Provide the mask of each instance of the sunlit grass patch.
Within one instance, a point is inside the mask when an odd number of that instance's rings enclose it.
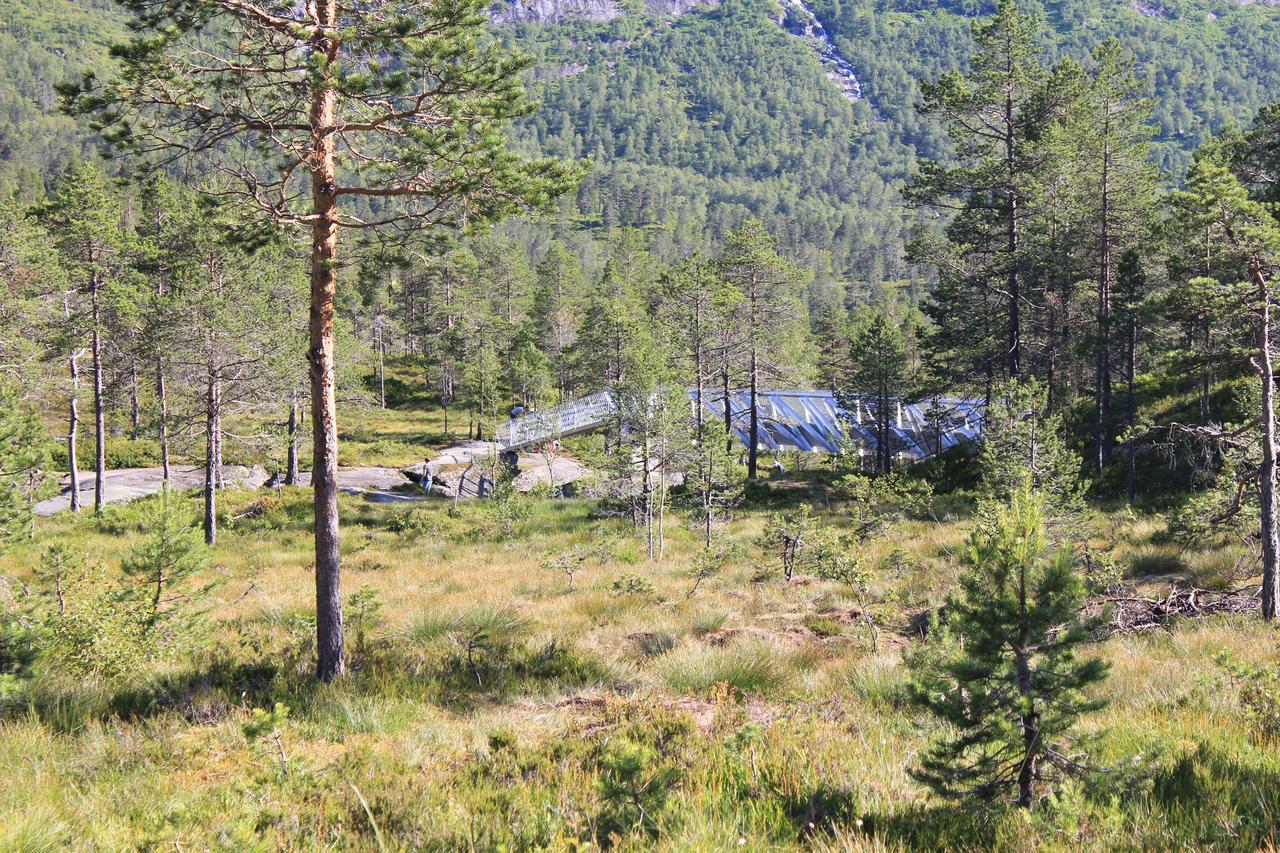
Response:
[[[722,682],[738,693],[745,695],[779,693],[798,683],[800,668],[810,662],[797,660],[786,652],[767,644],[754,642],[745,642],[722,646],[688,644],[660,658],[655,667],[655,674],[662,685],[676,692],[694,695],[703,695]]]

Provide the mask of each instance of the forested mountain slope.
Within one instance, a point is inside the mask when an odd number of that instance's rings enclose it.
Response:
[[[494,7],[496,31],[537,57],[532,82],[545,107],[518,130],[522,145],[557,155],[591,158],[594,167],[567,213],[579,224],[650,226],[659,250],[683,251],[720,236],[749,211],[760,216],[804,265],[814,270],[815,303],[849,296],[835,281],[852,281],[853,297],[884,282],[912,278],[900,261],[902,236],[914,226],[897,197],[918,155],[947,159],[946,140],[937,127],[917,114],[918,82],[962,66],[971,49],[969,17],[990,10],[976,0],[826,0],[778,5],[768,0],[738,0],[699,4],[686,0],[520,0]],[[1280,96],[1280,8],[1234,0],[1067,0],[1027,6],[1050,22],[1042,40],[1048,56],[1082,58],[1100,40],[1114,34],[1136,55],[1150,95],[1157,100],[1157,159],[1168,175],[1179,175],[1192,149],[1228,121],[1245,124],[1259,105]],[[0,193],[39,197],[50,179],[90,146],[86,130],[57,112],[53,84],[103,62],[108,44],[121,34],[120,16],[108,0],[0,0]],[[861,98],[850,100],[829,78],[812,45],[797,35],[796,14],[810,8],[856,76]]]

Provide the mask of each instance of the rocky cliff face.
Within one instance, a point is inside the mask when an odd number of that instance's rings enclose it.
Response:
[[[491,20],[497,25],[509,25],[529,23],[556,24],[571,20],[609,21],[623,14],[623,9],[617,0],[498,0],[491,9]],[[714,8],[720,0],[644,0],[648,14],[666,16],[679,15],[701,8]]]

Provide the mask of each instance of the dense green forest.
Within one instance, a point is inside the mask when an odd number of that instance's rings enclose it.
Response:
[[[657,18],[630,6],[614,21],[510,26],[499,31],[504,40],[536,57],[530,84],[543,109],[516,126],[522,149],[590,160],[593,168],[567,209],[573,228],[645,227],[666,259],[712,244],[749,215],[759,217],[813,276],[811,303],[854,302],[890,282],[910,287],[917,299],[930,274],[902,262],[902,246],[922,218],[899,198],[918,157],[947,160],[952,154],[943,128],[918,111],[920,82],[963,64],[973,48],[968,21],[990,9],[982,4],[813,3],[813,9],[858,75],[865,98],[851,103],[826,78],[811,49],[776,23],[784,14],[771,2],[732,0],[717,7]],[[1243,127],[1280,84],[1280,13],[1267,4],[1211,3],[1126,4],[1117,2],[1030,4],[1047,24],[1039,37],[1048,62],[1068,57],[1084,61],[1097,43],[1112,35],[1137,56],[1137,73],[1147,95],[1155,99],[1153,159],[1169,182],[1179,182],[1194,148],[1230,122]],[[107,0],[37,4],[7,0],[0,32],[4,122],[0,127],[0,188],[31,200],[44,194],[67,164],[93,147],[86,126],[58,113],[53,87],[103,63],[109,43],[123,34],[123,18]]]

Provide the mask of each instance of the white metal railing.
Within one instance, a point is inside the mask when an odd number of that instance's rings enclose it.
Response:
[[[534,412],[512,420],[497,429],[497,442],[505,449],[513,449],[589,431],[604,425],[614,416],[616,406],[612,392],[604,391],[538,412]]]

